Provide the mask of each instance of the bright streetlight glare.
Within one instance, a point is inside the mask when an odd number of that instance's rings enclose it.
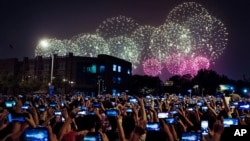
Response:
[[[247,89],[243,89],[243,92],[246,93],[249,91]]]
[[[44,39],[45,40],[41,40],[40,45],[41,43],[41,46],[46,48],[46,47],[50,46],[49,45],[48,41]]]

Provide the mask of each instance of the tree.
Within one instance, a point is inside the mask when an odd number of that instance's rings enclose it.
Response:
[[[162,81],[158,78],[160,77],[154,77],[143,75],[145,76],[138,75],[134,75],[133,77],[132,75],[130,86],[130,92],[133,96],[134,94],[139,95],[137,94],[142,95],[149,94],[156,95],[160,93],[161,93]]]

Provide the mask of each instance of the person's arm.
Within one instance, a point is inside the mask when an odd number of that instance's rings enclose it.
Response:
[[[240,125],[247,125],[247,124],[244,119],[241,118],[239,114],[238,109],[234,109],[234,111],[235,115],[238,120]]]
[[[182,131],[182,132],[186,132],[187,130],[187,128],[184,124],[180,118],[179,120],[178,118],[177,123],[180,127]]]
[[[223,93],[222,96],[222,100],[224,107],[225,111],[226,109],[227,114],[230,114],[230,110],[229,106],[226,101],[226,99]],[[230,117],[232,116],[230,115],[229,115]]]
[[[134,129],[131,134],[130,140],[128,141],[139,141],[141,136],[144,134],[145,134],[146,123],[148,123],[144,120],[140,120],[138,123],[138,124]]]
[[[104,111],[106,110],[103,104],[103,102],[100,102],[101,110]]]
[[[47,126],[48,131],[49,135],[49,140],[52,141],[58,141],[57,137],[56,136],[53,132],[51,126]]]
[[[94,111],[95,114],[100,121],[102,120],[102,117],[100,113],[98,108],[95,108]]]
[[[54,110],[51,108],[48,109],[41,114],[43,114],[43,118],[40,120],[43,120],[42,126],[47,126],[49,124],[50,120],[54,118]]]
[[[215,110],[210,104],[206,102],[206,106],[207,104],[208,109],[211,113],[213,117],[217,117],[217,114]]]
[[[162,109],[163,101],[159,100],[157,100],[158,108],[161,113],[162,111]]]
[[[136,124],[138,124],[139,119],[138,115],[138,111],[137,106],[136,108],[134,104],[132,107],[132,108],[134,115],[133,113],[133,118]]]
[[[182,116],[184,120],[183,122],[184,122],[188,125],[186,126],[192,127],[193,125],[193,124],[188,118],[185,113],[185,112],[182,108],[178,108],[180,109],[178,110],[181,116]]]
[[[63,140],[62,139],[65,133],[67,133],[71,124],[73,121],[76,115],[79,110],[80,109],[76,108],[75,109],[74,108],[68,117],[61,128],[58,135],[59,140]]]
[[[157,112],[154,108],[151,107],[150,110],[152,113],[153,122],[159,122],[159,120]]]
[[[125,141],[125,139],[126,141],[125,136],[122,124],[122,116],[118,115],[116,119],[118,131],[119,139],[121,141]]]
[[[37,111],[35,107],[31,104],[31,106],[29,110],[29,111],[31,114],[33,118],[36,125],[39,125],[39,119]]]
[[[174,141],[174,138],[172,133],[171,132],[170,128],[169,127],[165,122],[166,121],[161,121],[163,126],[163,131],[167,134],[168,140],[169,141]]]
[[[216,119],[216,120],[213,126],[213,131],[214,133],[212,137],[212,141],[220,141],[221,135],[224,131],[223,120],[224,119]]]
[[[5,109],[4,110],[1,114],[0,112],[0,131],[7,127],[9,123],[5,121],[7,120],[4,119],[7,119],[7,116],[9,112]]]
[[[144,102],[142,98],[137,97],[139,103],[141,107],[141,112],[142,116],[141,119],[143,120],[147,120],[146,110],[145,109]]]
[[[179,140],[177,135],[176,130],[174,125],[170,125],[170,130],[172,134],[175,141]]]
[[[195,110],[195,114],[197,122],[198,124],[200,121],[200,115],[198,107],[196,105]]]

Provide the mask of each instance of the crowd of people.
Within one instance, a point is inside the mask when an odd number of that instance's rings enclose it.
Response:
[[[232,97],[226,97],[222,93],[214,95],[200,96],[192,96],[192,97],[166,93],[160,96],[144,95],[146,96],[135,96],[124,93],[119,96],[114,96],[109,94],[99,95],[94,97],[81,94],[67,95],[20,95],[16,96],[0,95],[0,141],[180,141],[197,141],[201,140],[206,141],[218,141],[223,140],[225,128],[235,125],[250,125],[250,111],[249,99],[243,98],[236,99]]]

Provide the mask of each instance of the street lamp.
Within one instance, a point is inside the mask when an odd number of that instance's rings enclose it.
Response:
[[[50,51],[51,57],[51,62],[52,60],[51,65],[51,70],[50,81],[50,85],[52,85],[53,81],[53,77],[54,63],[54,54],[51,52]],[[47,49],[49,46],[49,42],[45,39],[43,40],[41,40],[40,43],[41,47],[45,49]]]

